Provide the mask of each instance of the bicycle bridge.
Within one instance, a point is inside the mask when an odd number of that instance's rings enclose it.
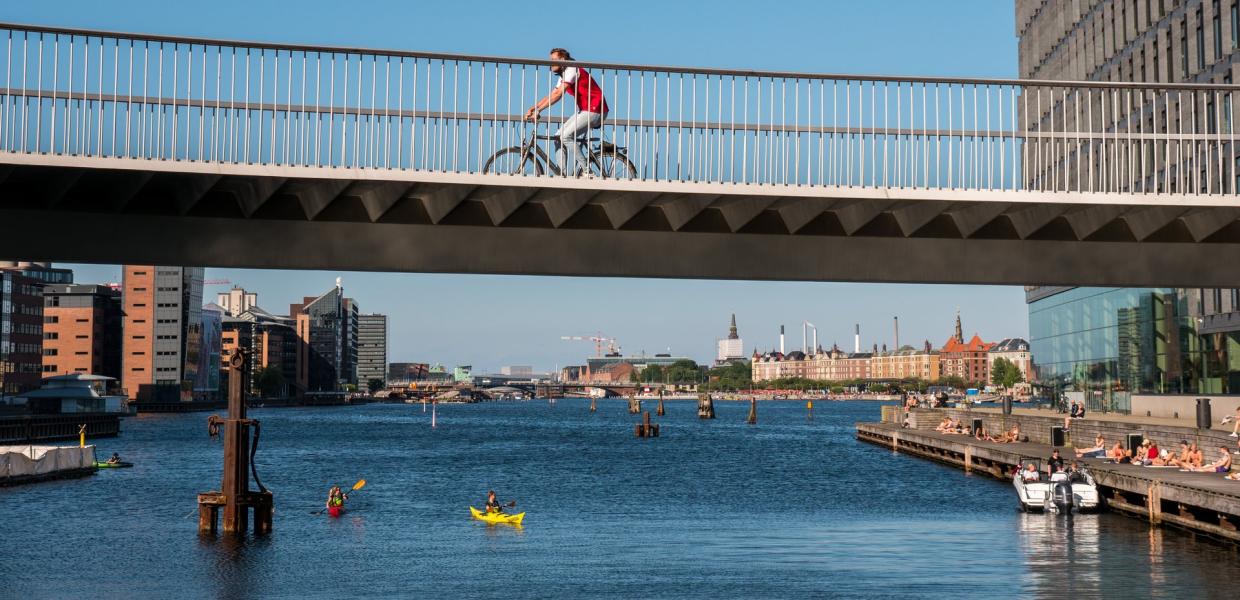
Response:
[[[1240,278],[1240,222],[1233,85],[905,78],[667,67],[579,62],[600,83],[613,109],[600,133],[634,169],[569,179],[528,163],[502,173],[484,167],[490,158],[530,136],[523,111],[554,85],[553,61],[202,39],[0,24],[0,256],[90,262],[442,272],[754,279],[961,282],[970,283],[1231,286]],[[572,114],[564,101],[546,115],[553,124]]]

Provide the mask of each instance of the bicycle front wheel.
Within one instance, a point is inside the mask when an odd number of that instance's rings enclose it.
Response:
[[[613,149],[605,148],[593,157],[601,175],[605,178],[626,180],[637,179],[637,172],[635,166],[631,163],[623,152]]]
[[[490,157],[485,164],[482,173],[487,174],[492,173],[514,175],[518,174],[538,176],[543,174],[543,167],[533,151],[519,146],[515,146],[500,150]]]

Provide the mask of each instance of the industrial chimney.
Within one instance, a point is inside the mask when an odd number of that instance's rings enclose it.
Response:
[[[898,352],[900,347],[899,342],[899,329],[898,316],[893,316],[894,324],[894,350]]]
[[[855,324],[854,352],[855,353],[860,353],[860,345],[859,324]]]
[[[785,342],[784,327],[782,324],[780,327],[780,355],[785,354]]]

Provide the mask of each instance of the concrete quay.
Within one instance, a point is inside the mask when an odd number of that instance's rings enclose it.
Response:
[[[1240,481],[1224,480],[1220,474],[1182,472],[1177,469],[1108,464],[1100,459],[1081,460],[1094,475],[1105,508],[1147,520],[1153,525],[1169,525],[1240,545]],[[1035,442],[1004,444],[977,441],[971,436],[946,434],[903,427],[893,423],[857,423],[856,439],[896,451],[958,467],[1006,481],[1024,456],[1044,460],[1054,448],[1048,444]],[[1071,447],[1061,451],[1067,461],[1072,459]],[[897,410],[884,413],[902,414]]]

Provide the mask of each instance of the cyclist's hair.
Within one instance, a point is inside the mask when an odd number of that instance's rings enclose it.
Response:
[[[559,55],[561,56],[563,60],[574,60],[569,51],[563,48],[557,48],[550,49],[550,54]]]

